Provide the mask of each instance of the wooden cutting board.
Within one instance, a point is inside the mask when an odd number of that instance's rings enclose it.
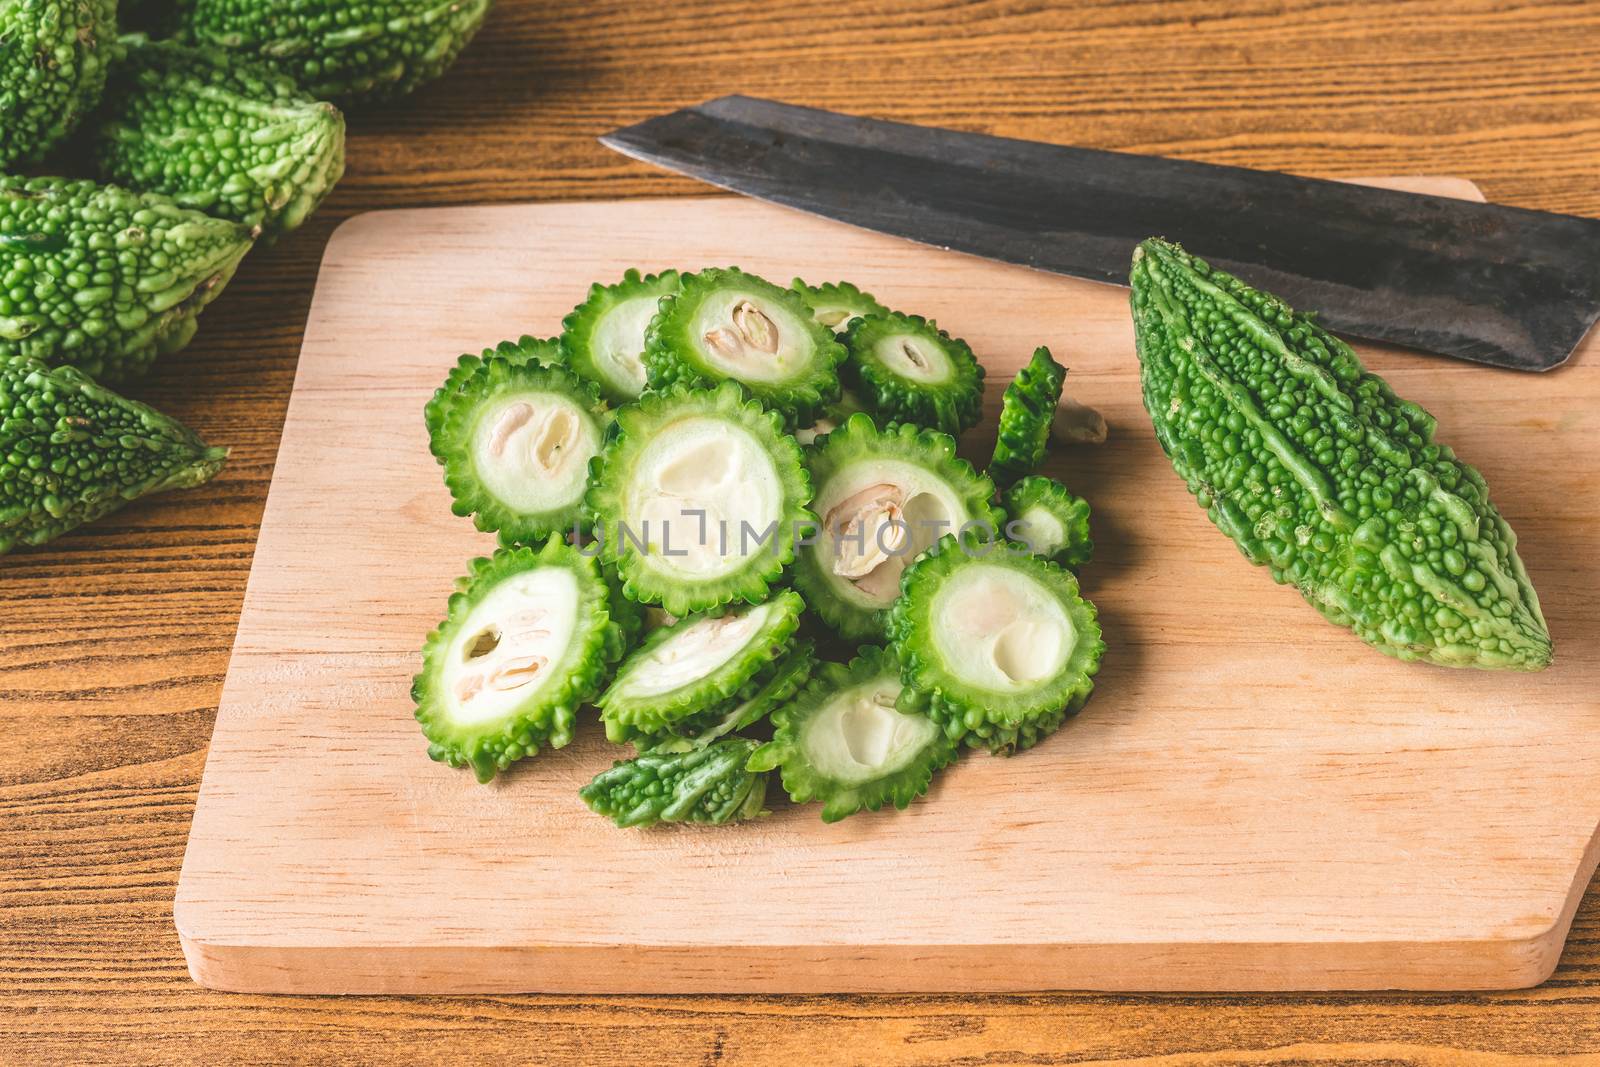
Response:
[[[1394,663],[1327,623],[1214,531],[1159,452],[1141,407],[1125,291],[937,251],[745,200],[718,198],[385,212],[352,219],[331,240],[314,303],[176,900],[176,922],[194,979],[221,989],[288,992],[677,991],[1474,988],[1528,986],[1549,975],[1596,860],[1600,797],[1600,343],[1545,377],[1503,372],[1388,350],[1362,349],[1368,364],[1438,416],[1441,437],[1484,472],[1521,542],[1557,642],[1556,666],[1534,677]],[[892,306],[929,315],[970,342],[989,368],[988,417],[964,450],[986,456],[1002,386],[1038,343],[1071,366],[1068,391],[1108,416],[1109,444],[1056,451],[1048,468],[1092,501],[1098,554],[1083,576],[1110,646],[1089,708],[1036,750],[1009,760],[971,755],[939,776],[931,795],[903,813],[862,814],[834,826],[780,800],[769,819],[737,827],[622,831],[584,809],[575,790],[616,756],[591,716],[570,748],[537,757],[488,787],[428,760],[407,693],[422,641],[467,561],[493,543],[454,515],[426,442],[421,405],[459,353],[523,333],[552,334],[591,282],[645,269],[733,263],[777,279],[852,279]],[[1409,188],[1476,196],[1462,181],[1412,179]]]

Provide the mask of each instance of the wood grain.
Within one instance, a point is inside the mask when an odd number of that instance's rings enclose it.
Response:
[[[1496,201],[1600,216],[1600,10],[1594,3],[1200,3],[1160,4],[841,0],[829,11],[724,0],[648,7],[612,0],[504,0],[452,76],[403,103],[352,117],[351,172],[322,215],[296,237],[253,254],[188,351],[166,362],[138,392],[235,449],[231,466],[212,487],[127,511],[47,549],[0,562],[0,719],[8,733],[0,776],[0,1059],[273,1062],[327,1055],[365,1063],[433,1056],[631,1062],[800,1059],[882,1063],[1073,1062],[1539,1062],[1600,1052],[1600,894],[1585,900],[1555,977],[1528,993],[1461,996],[1165,997],[472,998],[293,1000],[205,993],[189,983],[171,924],[171,900],[323,243],[339,220],[371,207],[693,193],[700,188],[611,156],[592,136],[667,107],[732,91],[1003,134],[1317,174],[1444,173],[1473,177]]]

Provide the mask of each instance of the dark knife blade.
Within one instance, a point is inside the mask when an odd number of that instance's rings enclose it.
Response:
[[[1393,191],[1248,169],[1047,144],[854,117],[733,95],[625,127],[600,139],[619,152],[740,193],[931,245],[1063,274],[1124,284],[1133,247],[1146,236],[1161,235],[1302,309],[1313,310],[1333,330],[1487,364],[1541,372],[1563,363],[1600,314],[1600,220]]]

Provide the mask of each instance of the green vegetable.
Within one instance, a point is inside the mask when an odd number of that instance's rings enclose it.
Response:
[[[1029,747],[1053,731],[1088,699],[1104,648],[1094,606],[1080,596],[1076,577],[1059,566],[1026,553],[1024,546],[1002,541],[982,546],[947,536],[905,573],[902,597],[890,612],[889,631],[902,667],[902,711],[925,713],[940,723],[950,737],[1003,754]]]
[[[739,382],[766,407],[782,414],[791,426],[806,425],[840,396],[838,365],[846,354],[828,329],[818,324],[798,295],[736,268],[713,269],[682,275],[680,291],[662,298],[657,315],[649,324],[644,358],[650,388],[660,391],[676,384],[702,385],[731,380]]]
[[[776,708],[792,697],[811,675],[816,663],[814,643],[800,640],[775,663],[762,671],[742,688],[737,699],[725,703],[719,717],[707,714],[696,715],[655,735],[630,737],[637,751],[655,753],[681,752],[703,747],[724,736],[750,727],[764,719]]]
[[[646,387],[646,371],[643,359],[646,332],[662,297],[678,292],[680,274],[674,270],[642,277],[636,269],[629,269],[621,282],[607,286],[593,284],[586,300],[563,319],[562,347],[574,372],[598,385],[608,402],[619,405],[637,399]]]
[[[735,709],[744,708],[735,718],[742,720],[749,711],[748,704],[771,679],[790,648],[804,605],[798,594],[785,590],[762,604],[731,609],[717,614],[689,616],[651,634],[619,668],[612,682],[597,701],[609,740],[618,743],[634,742],[642,751],[676,739],[696,739],[725,725]]]
[[[794,556],[797,537],[816,518],[806,507],[812,492],[797,443],[783,431],[780,418],[746,397],[737,383],[725,382],[710,390],[679,387],[664,393],[648,393],[636,404],[620,408],[609,440],[593,467],[586,501],[605,560],[617,568],[629,596],[642,603],[659,604],[676,616],[734,601],[760,602]]]
[[[820,526],[810,544],[802,546],[796,559],[795,583],[810,604],[831,628],[848,640],[883,640],[888,609],[899,595],[901,575],[918,555],[945,534],[966,530],[994,539],[1004,518],[987,503],[994,493],[993,483],[955,455],[956,443],[949,435],[902,422],[880,431],[869,416],[858,413],[820,440],[808,458]]]
[[[51,368],[36,360],[13,356],[0,361],[0,555],[20,545],[39,545],[151,493],[200,485],[214,476],[222,466],[228,450],[207,447],[190,429],[148,407],[120,396],[72,368]]]
[[[160,354],[178,351],[193,337],[199,312],[223,290],[252,241],[247,228],[180,208],[164,197],[64,179],[0,177],[0,356],[21,355],[76,367],[104,381],[122,380],[143,371]]]
[[[556,366],[493,356],[479,361],[469,374],[459,375],[460,363],[427,411],[431,450],[444,468],[455,515],[472,516],[478,529],[500,532],[503,542],[532,542],[553,533],[566,533],[581,524],[590,461],[599,451],[611,418],[593,385]]]
[[[1052,425],[1067,371],[1054,361],[1048,348],[1042,346],[1036,349],[1029,364],[1023,367],[1004,391],[995,448],[987,472],[997,485],[1003,488],[1036,470],[1045,458]]]
[[[37,160],[68,136],[99,102],[106,83],[107,70],[119,57],[115,0],[0,0],[0,170],[16,163]]]
[[[1144,397],[1158,440],[1212,521],[1279,582],[1292,584],[1325,616],[1392,657],[1456,666],[1537,670],[1551,663],[1552,645],[1536,594],[1516,550],[1516,537],[1491,502],[1483,478],[1433,438],[1436,421],[1420,407],[1397,397],[1381,378],[1366,372],[1349,346],[1270,294],[1257,291],[1167,242],[1151,239],[1134,251],[1132,302]]]
[[[92,146],[100,179],[172,198],[178,205],[234,221],[274,236],[293,230],[308,218],[343,174],[345,163],[345,123],[337,108],[300,92],[292,81],[268,68],[227,52],[126,37],[127,58],[115,69],[103,111],[97,116]]]
[[[917,316],[890,313],[869,315],[852,320],[842,339],[849,353],[844,372],[845,384],[856,391],[868,409],[883,419],[921,424],[955,436],[979,422],[984,371],[965,342],[951,337],[930,321]]]
[[[401,97],[444,73],[481,26],[492,0],[366,0],[344,5],[325,0],[180,0],[170,26],[180,40],[224,48],[242,56],[270,63],[316,98],[363,102]]]
[[[857,396],[848,390],[843,390],[839,400],[825,409],[811,425],[797,429],[794,435],[798,443],[807,446],[815,445],[818,439],[838,428],[852,414],[865,410]]]
[[[933,773],[954,760],[959,746],[932,720],[920,713],[899,710],[896,703],[902,692],[898,664],[892,651],[868,646],[848,666],[826,662],[794,701],[773,713],[774,739],[756,751],[747,765],[752,772],[781,768],[783,786],[795,803],[822,801],[822,820],[832,823],[864,809],[876,812],[887,803],[901,810],[928,790]]]
[[[473,561],[461,589],[449,598],[447,618],[426,639],[422,672],[415,677],[412,694],[431,758],[454,767],[470,766],[481,783],[518,760],[535,754],[542,745],[560,748],[570,742],[577,707],[597,694],[607,672],[638,630],[637,611],[613,592],[596,561],[553,535],[543,546],[507,548]]]
[[[757,742],[732,737],[701,748],[678,754],[648,754],[614,764],[578,792],[581,798],[595,812],[613,820],[620,827],[647,827],[662,822],[687,822],[717,825],[762,815],[768,776],[747,771],[745,766]]]
[[[849,282],[828,283],[813,287],[797,277],[791,284],[791,289],[798,294],[811,309],[817,322],[833,331],[836,335],[844,333],[853,319],[869,315],[884,315],[890,312],[870,294],[864,292]]]
[[[1001,500],[1009,519],[1005,531],[1007,538],[1026,544],[1033,553],[1074,571],[1090,560],[1094,549],[1089,527],[1090,507],[1086,501],[1074,495],[1059,482],[1043,476],[1029,476],[1020,480],[1003,494]]]

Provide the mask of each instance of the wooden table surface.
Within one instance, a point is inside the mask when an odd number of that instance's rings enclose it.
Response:
[[[595,134],[664,109],[736,91],[913,122],[1325,176],[1424,173],[1472,178],[1493,201],[1600,216],[1600,3],[1328,2],[1049,3],[1042,0],[847,0],[814,8],[733,0],[642,5],[621,0],[501,1],[479,39],[447,78],[400,104],[351,116],[350,173],[321,214],[300,232],[249,257],[229,293],[206,313],[198,340],[133,391],[234,450],[229,467],[211,486],[131,508],[51,546],[0,560],[0,989],[0,1062],[268,1062],[336,1056],[353,1063],[438,1058],[592,1063],[838,1061],[880,1065],[1098,1062],[1184,1064],[1600,1062],[1600,886],[1579,911],[1560,970],[1541,989],[1486,995],[608,997],[279,998],[208,993],[189,982],[171,920],[171,900],[273,463],[319,256],[332,227],[358,211],[398,206],[703,193],[704,188],[627,161],[598,146]]]

